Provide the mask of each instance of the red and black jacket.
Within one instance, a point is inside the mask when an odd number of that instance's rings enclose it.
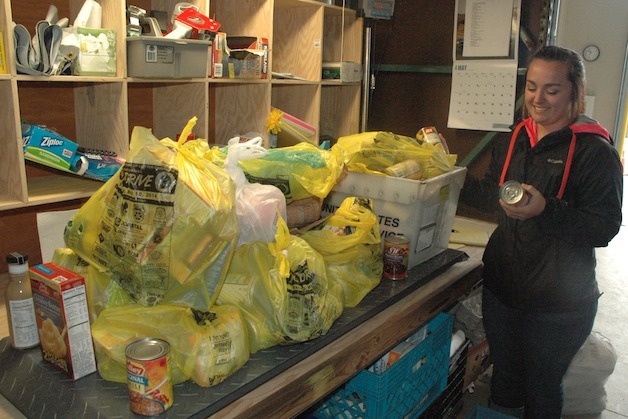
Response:
[[[550,134],[536,142],[536,129],[531,120],[522,121],[514,130],[510,141],[496,141],[491,162],[484,180],[469,175],[461,193],[461,201],[486,211],[499,211],[499,224],[488,244],[484,254],[484,283],[504,304],[522,309],[546,311],[568,311],[581,307],[584,302],[596,299],[599,294],[595,277],[595,247],[606,246],[617,233],[621,224],[622,184],[623,171],[619,157],[606,130],[594,121],[583,115],[575,124]],[[533,185],[547,200],[543,213],[529,220],[521,221],[507,217],[498,203],[499,184],[510,179]]]

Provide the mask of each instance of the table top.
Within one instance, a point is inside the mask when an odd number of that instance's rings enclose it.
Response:
[[[174,387],[174,405],[167,411],[167,416],[206,417],[220,411],[272,380],[287,370],[321,350],[405,297],[418,290],[450,269],[453,265],[468,259],[468,253],[456,250],[445,250],[441,254],[410,270],[408,279],[401,281],[383,281],[354,308],[347,308],[326,335],[310,341],[287,346],[277,346],[252,354],[246,365],[222,383],[208,388],[201,387],[192,382],[185,382]],[[105,381],[96,373],[78,380],[73,381],[43,362],[39,348],[23,351],[11,349],[8,338],[0,340],[0,393],[14,406],[27,416],[52,416],[73,414],[95,416],[135,417],[130,410],[126,384]],[[477,259],[472,265],[478,264]]]

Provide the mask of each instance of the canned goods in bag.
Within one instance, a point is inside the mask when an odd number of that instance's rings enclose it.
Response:
[[[404,235],[392,235],[385,238],[384,242],[383,263],[383,273],[386,278],[394,280],[405,279],[407,275],[409,255],[409,241]]]
[[[388,167],[383,172],[390,176],[417,180],[421,179],[423,171],[420,163],[416,160],[409,159],[411,160],[406,160]]]
[[[127,369],[127,377],[131,411],[138,414],[150,416],[164,413],[173,403],[173,388],[170,363],[170,346],[166,341],[155,338],[144,338],[130,344],[126,347]]]
[[[509,205],[517,206],[526,205],[529,199],[529,195],[523,188],[521,184],[517,181],[513,180],[509,180],[503,184],[500,188],[499,196],[503,201]]]

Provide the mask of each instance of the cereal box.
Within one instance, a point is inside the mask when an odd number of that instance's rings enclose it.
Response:
[[[96,371],[96,364],[89,320],[85,280],[81,275],[61,267],[53,263],[46,263],[32,266],[29,272],[37,322],[41,344],[43,359],[61,371],[74,380],[81,378]]]

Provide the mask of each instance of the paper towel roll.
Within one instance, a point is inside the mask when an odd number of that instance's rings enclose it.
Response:
[[[465,341],[465,333],[461,330],[459,330],[452,334],[452,337],[450,349],[450,359],[464,343]]]

